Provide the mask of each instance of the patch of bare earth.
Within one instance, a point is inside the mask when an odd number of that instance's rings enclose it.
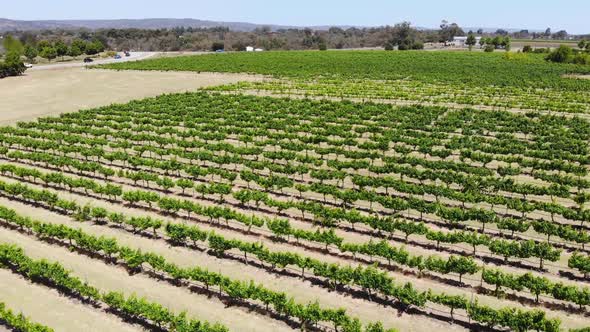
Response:
[[[566,74],[568,75],[564,75],[562,76],[566,78],[581,79],[590,79],[590,74]]]
[[[155,96],[167,93],[175,93],[193,91],[206,87],[261,79],[256,75],[237,74],[178,72],[132,71],[118,71],[77,68],[61,68],[63,69],[30,71],[19,77],[11,77],[0,80],[0,125],[6,125],[21,121],[29,121],[42,116],[56,115],[68,112],[73,112],[83,109],[109,105],[113,103],[124,103],[132,100]]]

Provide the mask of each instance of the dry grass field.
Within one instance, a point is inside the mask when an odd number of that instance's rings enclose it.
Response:
[[[100,70],[89,70],[82,68],[58,68],[60,69],[30,71],[20,77],[10,77],[0,81],[0,124],[11,124],[21,121],[31,120],[38,117],[76,111],[82,109],[108,105],[112,103],[124,103],[132,100],[155,96],[166,93],[175,93],[198,90],[200,88],[243,81],[256,80],[256,77],[239,74],[160,72],[123,72]]]

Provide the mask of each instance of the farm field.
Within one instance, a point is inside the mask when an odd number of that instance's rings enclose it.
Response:
[[[331,52],[272,52],[261,54],[240,53],[150,60],[101,66],[105,68],[119,69],[239,72],[263,74],[274,78],[256,82],[241,82],[235,85],[216,87],[216,91],[268,94],[283,96],[291,95],[320,98],[331,97],[343,99],[399,101],[406,103],[415,103],[490,109],[518,109],[580,113],[590,113],[590,81],[572,78],[571,74],[586,74],[590,71],[587,66],[548,63],[542,54],[462,52],[413,52],[335,51]]]
[[[154,97],[76,111],[69,109],[4,119],[12,125],[0,127],[0,286],[14,288],[0,294],[0,321],[5,325],[38,324],[37,331],[119,330],[124,331],[335,331],[347,332],[412,331],[575,331],[590,327],[590,178],[588,174],[590,134],[590,81],[563,77],[571,74],[588,75],[587,67],[549,64],[535,54],[511,59],[499,54],[456,52],[281,52],[203,55],[165,58],[103,66],[119,72],[91,68],[83,73],[146,75],[210,75],[200,91]],[[19,295],[44,297],[41,301],[22,300]]]

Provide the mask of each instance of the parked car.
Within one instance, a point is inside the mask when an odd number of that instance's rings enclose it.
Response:
[[[129,51],[125,51],[124,53],[126,57],[129,57],[130,56],[130,52]]]
[[[219,49],[214,52],[221,53],[225,52],[223,49]]]
[[[118,54],[114,56],[114,59],[121,59],[122,58],[121,55]]]
[[[27,68],[31,68],[34,66],[32,64],[26,63],[23,65]]]
[[[93,62],[93,59],[88,57],[84,58],[84,63],[89,63]]]

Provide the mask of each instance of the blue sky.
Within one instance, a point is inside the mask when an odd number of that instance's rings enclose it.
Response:
[[[0,17],[15,19],[101,19],[128,18],[188,18],[273,24],[300,25],[355,25],[372,26],[390,24],[406,20],[418,26],[435,27],[444,19],[467,26],[543,29],[550,26],[554,31],[564,29],[571,33],[590,33],[590,0],[490,0],[484,1],[450,0],[446,1],[434,0],[408,0],[404,1],[368,0],[361,1],[335,0],[296,0],[292,1],[230,0],[100,0],[93,1],[74,0],[35,0],[31,1],[3,1]]]

